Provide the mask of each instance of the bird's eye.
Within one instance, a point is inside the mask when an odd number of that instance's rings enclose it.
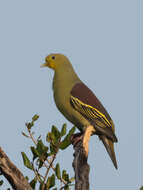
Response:
[[[52,56],[53,61],[55,58],[55,56]]]

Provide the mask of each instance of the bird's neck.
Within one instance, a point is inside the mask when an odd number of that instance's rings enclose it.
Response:
[[[79,78],[72,67],[68,68],[63,68],[65,69],[64,71],[59,69],[58,71],[55,71],[53,83],[53,90],[56,90],[58,88],[66,88],[70,87],[77,82],[80,82],[80,79]]]

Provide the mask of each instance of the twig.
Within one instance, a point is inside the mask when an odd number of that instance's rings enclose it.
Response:
[[[44,178],[43,176],[39,175],[39,174],[37,170],[36,171],[33,165],[33,170],[35,174],[37,180],[41,183],[41,179],[39,178],[41,177]],[[39,176],[40,176],[40,177],[39,177]]]
[[[45,182],[48,175],[50,169],[53,164],[54,161],[56,157],[56,154],[54,154],[51,160],[51,162],[47,170],[44,178],[45,178],[44,181]]]
[[[45,186],[45,183],[50,169],[56,157],[56,154],[54,154],[51,159],[51,163],[50,163],[45,175],[44,180],[42,187],[42,189],[40,190],[44,190]]]

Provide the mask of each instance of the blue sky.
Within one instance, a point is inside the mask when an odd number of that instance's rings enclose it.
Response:
[[[80,78],[85,82],[99,98],[110,114],[114,121],[119,142],[115,147],[119,170],[115,170],[103,146],[96,136],[92,137],[90,142],[89,163],[91,168],[90,175],[90,181],[91,189],[128,189],[132,190],[137,189],[143,184],[142,175],[142,162],[143,158],[142,143],[142,137],[143,129],[142,125],[143,89],[142,90],[143,77],[143,1],[135,0],[106,1],[84,0],[73,1],[65,0],[44,0],[40,1],[28,0],[23,1],[15,0],[10,1],[6,0],[0,0],[0,49],[1,53],[0,60],[0,84],[1,88],[0,99],[1,130],[0,137],[0,145],[5,151],[14,163],[22,170],[25,175],[32,175],[23,165],[20,152],[24,151],[28,154],[28,147],[32,144],[20,134],[25,128],[24,124],[36,113],[41,116],[37,124],[36,134],[41,134],[43,139],[53,123],[60,128],[65,121],[70,129],[72,126],[58,111],[54,103],[52,91],[52,82],[53,72],[48,69],[40,69],[40,65],[44,62],[44,57],[50,53],[57,52],[62,53],[68,56]],[[73,175],[72,165],[73,155],[72,146],[64,152],[62,152],[58,158],[65,168]]]

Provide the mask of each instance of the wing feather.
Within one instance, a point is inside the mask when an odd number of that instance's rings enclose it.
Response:
[[[94,124],[98,131],[102,133],[100,134],[105,134],[114,141],[115,141],[116,143],[117,139],[114,133],[114,125],[111,118],[105,109],[97,98],[87,86],[82,83],[79,83],[75,85],[72,90],[71,93],[70,101],[73,107],[85,117],[93,124]]]

